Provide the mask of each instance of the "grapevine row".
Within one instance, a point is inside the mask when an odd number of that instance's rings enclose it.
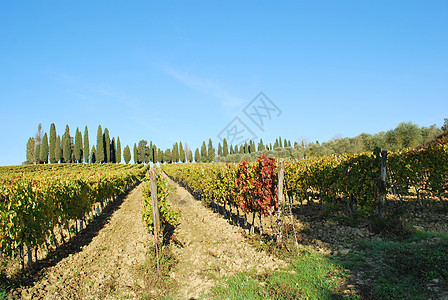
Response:
[[[101,204],[115,197],[130,187],[143,176],[146,168],[141,165],[128,166],[124,165],[105,164],[101,165],[71,164],[69,165],[47,166],[7,167],[0,169],[0,249],[2,254],[11,257],[16,256],[25,245],[29,249],[53,243],[58,244],[54,229],[58,227],[67,227],[70,222],[80,220],[85,220],[96,204]]]
[[[380,194],[389,191],[401,197],[415,192],[419,200],[422,191],[440,200],[442,205],[448,190],[448,143],[437,143],[421,149],[412,149],[389,154],[387,164],[388,179],[385,186],[380,177],[382,156],[379,148],[372,152],[353,155],[331,156],[301,160],[285,160],[285,182],[286,194],[290,200],[306,201],[317,201],[323,206],[328,203],[337,204],[342,209],[348,208],[350,213],[359,212],[370,214],[378,207]],[[273,160],[261,155],[257,163],[240,162],[239,164],[195,164],[169,165],[163,168],[167,174],[186,186],[195,194],[208,202],[216,202],[224,206],[229,205],[242,209],[244,213],[258,213],[266,216],[277,208],[276,196],[277,173]]]

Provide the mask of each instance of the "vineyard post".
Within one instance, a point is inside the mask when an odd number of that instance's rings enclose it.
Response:
[[[379,217],[382,218],[384,217],[384,210],[386,191],[386,180],[387,160],[387,150],[383,150],[381,153],[381,165],[380,186],[379,207]]]
[[[28,257],[27,264],[30,269],[31,266],[33,261],[32,260],[32,250],[30,246],[27,246],[27,255]]]
[[[278,228],[277,239],[279,242],[282,238],[281,227],[281,219],[280,221],[281,215],[281,206],[283,203],[283,192],[284,172],[284,158],[279,158],[278,167],[278,199],[277,203],[278,207],[277,222]]]
[[[150,169],[150,186],[151,190],[152,206],[153,217],[154,231],[154,237],[156,245],[160,244],[160,223],[158,206],[157,191],[157,176],[154,169]]]

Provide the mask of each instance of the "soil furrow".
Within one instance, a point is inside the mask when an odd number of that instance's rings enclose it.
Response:
[[[30,299],[111,299],[124,298],[128,299],[137,298],[144,284],[138,275],[138,266],[144,264],[147,244],[151,240],[141,219],[141,203],[142,183],[128,194],[116,211],[112,213],[107,223],[99,230],[95,236],[78,251],[67,256],[54,265],[42,270],[38,280],[28,288],[23,288],[13,294],[15,298]]]
[[[198,298],[200,294],[206,292],[223,276],[229,276],[237,272],[252,271],[259,273],[277,269],[286,265],[283,261],[277,259],[265,253],[257,251],[246,242],[242,234],[242,229],[229,224],[224,218],[205,207],[183,188],[169,178],[169,183],[176,188],[176,195],[169,198],[170,205],[181,211],[181,217],[180,224],[175,231],[175,238],[184,246],[178,246],[173,250],[180,263],[171,275],[179,284],[178,299],[185,299]]]

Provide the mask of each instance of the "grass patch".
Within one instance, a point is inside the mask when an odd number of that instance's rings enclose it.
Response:
[[[356,271],[363,270],[364,275],[371,278],[369,296],[380,299],[426,299],[439,293],[447,286],[448,278],[448,236],[441,233],[436,233],[417,231],[409,238],[398,241],[359,241],[359,250],[340,258],[343,266]]]
[[[158,256],[159,260],[157,264],[156,248],[154,246],[149,249],[144,265],[140,266],[140,271],[145,281],[144,291],[142,296],[146,299],[170,299],[170,295],[172,295],[176,289],[176,283],[169,275],[176,265],[177,261],[169,245],[165,246],[159,247]]]
[[[10,288],[7,278],[6,273],[6,262],[5,258],[1,257],[0,258],[0,300],[8,299],[7,298]]]
[[[343,298],[343,296],[334,291],[344,277],[345,273],[342,268],[327,258],[317,253],[309,251],[304,251],[293,259],[290,265],[287,269],[261,275],[257,275],[254,273],[239,273],[230,277],[224,278],[219,284],[214,287],[209,295],[204,296],[204,298],[223,299],[328,299]]]
[[[0,300],[6,299],[8,295],[8,290],[7,292],[6,288],[0,287]]]

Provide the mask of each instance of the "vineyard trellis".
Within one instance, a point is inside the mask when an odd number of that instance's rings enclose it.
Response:
[[[337,204],[341,210],[348,210],[349,214],[361,213],[365,215],[378,214],[383,217],[387,192],[391,191],[400,196],[415,193],[420,204],[423,190],[433,198],[439,199],[441,206],[445,206],[443,199],[448,192],[448,147],[446,143],[439,143],[420,149],[411,149],[389,153],[378,148],[372,152],[353,155],[333,156],[285,161],[284,176],[287,198],[301,203],[305,200],[309,202],[318,202],[323,209],[328,204]],[[235,207],[238,215],[241,208],[246,220],[248,215],[252,214],[252,227],[255,219],[255,214],[268,216],[278,209],[277,180],[277,166],[271,158],[261,155],[256,163],[243,161],[238,164],[227,163],[167,165],[163,169],[168,175],[187,187],[202,199],[211,204],[218,203],[224,208],[228,205]]]
[[[81,230],[88,220],[90,214],[97,214],[99,209],[131,187],[144,176],[146,167],[141,165],[91,164],[63,164],[59,165],[40,165],[9,167],[0,167],[0,249],[2,255],[10,258],[20,255],[23,269],[24,265],[24,245],[28,251],[28,264],[32,262],[31,249],[35,249],[35,256],[39,247],[44,247],[48,250],[52,246],[58,246],[58,238],[55,230],[59,229],[59,236],[62,242],[66,242],[63,232],[64,228],[69,235],[78,232],[78,223]]]

